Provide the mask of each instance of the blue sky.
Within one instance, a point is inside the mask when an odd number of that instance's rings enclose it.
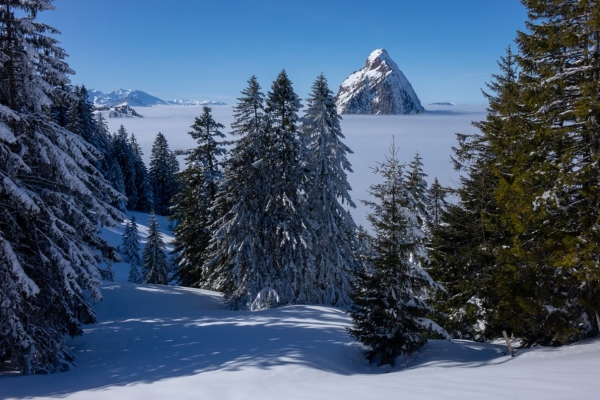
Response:
[[[485,103],[480,91],[497,70],[496,62],[516,36],[516,31],[525,29],[526,11],[518,0],[378,0],[372,1],[332,0],[106,0],[55,0],[56,11],[41,13],[38,18],[63,32],[58,38],[69,56],[67,60],[76,73],[72,78],[73,83],[108,92],[118,88],[139,89],[162,98],[209,99],[234,103],[250,76],[256,75],[265,93],[281,69],[286,69],[298,94],[305,98],[315,77],[322,72],[328,79],[331,88],[335,93],[345,77],[363,66],[368,55],[376,48],[385,48],[407,77],[424,104],[437,101],[453,101],[461,103]]]

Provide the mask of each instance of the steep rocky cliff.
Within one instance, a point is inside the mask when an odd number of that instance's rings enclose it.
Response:
[[[415,114],[425,111],[410,83],[396,64],[384,49],[377,49],[368,57],[364,68],[351,74],[340,86],[336,99],[336,106],[340,114]]]

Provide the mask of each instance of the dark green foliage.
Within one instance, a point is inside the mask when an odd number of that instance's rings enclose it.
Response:
[[[206,253],[212,232],[210,227],[215,222],[219,215],[218,209],[214,207],[218,185],[221,179],[221,168],[222,158],[226,152],[223,146],[228,143],[218,140],[226,136],[220,131],[225,127],[212,118],[212,108],[204,106],[202,115],[196,118],[189,133],[198,143],[196,148],[183,152],[186,156],[186,168],[180,175],[181,190],[173,199],[173,213],[171,217],[177,224],[174,231],[175,237],[174,262],[176,266],[175,278],[182,286],[201,287],[219,289],[218,285],[214,286],[208,280],[210,273],[203,270],[207,257]]]
[[[523,256],[537,258],[544,256],[543,261],[556,276],[556,280],[567,286],[554,289],[560,294],[557,305],[550,303],[553,314],[562,313],[565,320],[570,321],[570,331],[565,327],[563,332],[559,331],[557,341],[574,340],[580,316],[584,315],[590,323],[583,321],[582,335],[598,335],[600,331],[600,232],[598,228],[600,221],[600,13],[597,2],[587,0],[554,2],[524,1],[528,9],[528,33],[520,32],[517,41],[520,51],[517,60],[523,71],[521,80],[524,88],[522,102],[528,105],[532,124],[530,139],[540,150],[539,157],[523,154],[524,165],[532,165],[545,174],[537,176],[541,194],[526,210],[527,214],[533,214],[532,222],[539,226],[550,220],[540,237],[539,230],[531,232],[529,236],[535,241],[533,246],[522,247]]]
[[[472,335],[474,325],[485,336],[497,336],[503,328],[521,338],[524,346],[536,344],[558,345],[599,333],[600,329],[598,290],[600,279],[599,215],[600,205],[599,160],[600,60],[599,45],[600,17],[596,3],[576,0],[550,1],[524,1],[529,13],[528,32],[520,32],[517,41],[519,52],[515,57],[509,49],[499,64],[502,71],[488,86],[492,94],[486,94],[489,104],[487,120],[473,124],[481,130],[481,136],[459,136],[458,165],[466,174],[458,191],[459,203],[448,206],[434,232],[432,245],[434,257],[433,273],[448,288],[447,300],[441,303],[456,332]]]

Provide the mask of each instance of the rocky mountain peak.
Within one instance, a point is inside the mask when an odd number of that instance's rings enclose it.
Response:
[[[340,114],[415,114],[425,111],[420,102],[410,83],[396,64],[391,58],[385,49],[377,49],[370,54],[366,61],[364,68],[351,74],[340,86],[336,100],[336,105]]]

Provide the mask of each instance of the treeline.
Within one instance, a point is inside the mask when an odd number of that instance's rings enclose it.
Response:
[[[443,317],[445,327],[457,337],[481,339],[498,337],[503,329],[520,339],[522,345],[559,345],[599,334],[600,328],[600,152],[600,16],[597,2],[576,0],[556,1],[529,0],[523,2],[528,11],[527,32],[519,32],[516,41],[518,53],[509,48],[499,63],[501,73],[494,75],[485,95],[489,102],[487,119],[473,124],[481,132],[473,135],[459,135],[454,157],[456,168],[464,173],[459,187],[453,191],[457,201],[447,206],[441,214],[441,223],[432,230],[431,255],[431,274],[447,289],[436,296],[436,307]]]

